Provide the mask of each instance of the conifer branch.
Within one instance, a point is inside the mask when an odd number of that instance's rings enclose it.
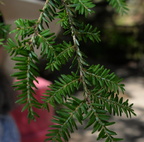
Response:
[[[33,110],[34,107],[39,108],[43,107],[49,109],[49,107],[44,107],[49,104],[55,107],[57,103],[65,108],[59,110],[52,121],[57,124],[50,127],[55,128],[49,131],[47,141],[52,140],[50,141],[59,142],[68,141],[70,137],[70,133],[73,133],[76,128],[77,130],[77,121],[81,124],[86,120],[87,120],[86,128],[92,126],[92,133],[99,132],[98,139],[105,139],[106,142],[113,142],[120,141],[120,138],[115,138],[116,133],[107,128],[115,122],[109,122],[110,115],[116,115],[120,116],[124,113],[127,117],[131,117],[131,115],[135,115],[133,108],[132,109],[133,104],[129,104],[128,100],[124,101],[118,96],[120,91],[124,94],[124,86],[121,82],[121,79],[109,70],[104,68],[104,66],[96,65],[90,65],[85,61],[85,57],[80,48],[80,41],[82,40],[86,42],[90,40],[93,42],[99,42],[100,38],[99,31],[91,25],[77,20],[77,15],[84,15],[86,17],[93,12],[92,8],[96,5],[90,0],[46,0],[44,6],[40,12],[39,18],[35,20],[26,20],[20,19],[15,22],[17,27],[13,32],[16,33],[16,43],[12,40],[8,38],[8,44],[6,47],[11,56],[15,56],[11,59],[17,62],[16,63],[14,68],[20,70],[12,75],[18,79],[14,84],[17,90],[22,92],[19,96],[17,103],[24,104],[23,110],[28,109],[29,113],[28,114],[29,118],[34,119],[37,115]],[[76,72],[72,72],[68,75],[60,75],[49,88],[50,88],[43,97],[44,104],[41,104],[35,97],[35,89],[37,89],[34,83],[39,75],[39,71],[36,65],[38,62],[38,58],[35,52],[35,48],[41,48],[41,56],[46,57],[47,61],[46,69],[56,70],[60,70],[61,66],[73,58],[72,66],[78,67],[77,68]],[[72,43],[70,42],[63,41],[59,44],[55,43],[55,34],[50,32],[49,25],[55,18],[59,19],[59,24],[66,31],[62,34],[66,35],[70,34],[72,38]],[[127,11],[125,0],[107,0],[117,11],[123,14]],[[83,95],[81,100],[73,96],[81,87],[83,90]],[[47,27],[44,26],[45,23]],[[0,45],[2,41],[0,40]]]
[[[66,108],[67,109],[63,109],[57,112],[59,116],[54,116],[53,122],[58,124],[58,126],[55,125],[51,127],[55,128],[54,130],[50,130],[51,133],[50,133],[46,135],[51,137],[47,139],[47,141],[49,140],[62,142],[65,141],[65,142],[69,140],[70,136],[70,132],[74,132],[74,129],[77,129],[77,125],[75,119],[77,119],[82,125],[82,118],[83,120],[82,116],[83,112],[82,110],[84,103],[83,101],[78,100],[78,99],[73,97],[72,99],[69,99],[69,103],[65,103],[64,105]],[[74,103],[75,105],[75,106],[73,105]]]
[[[83,60],[82,55],[79,48],[79,43],[76,37],[76,30],[73,24],[74,21],[73,20],[71,13],[68,11],[70,11],[66,3],[64,3],[66,12],[69,18],[69,22],[71,31],[71,34],[72,36],[75,49],[77,55],[76,55],[78,63],[80,78],[83,85],[85,97],[86,95],[86,98],[89,93],[89,91],[86,84],[85,77],[85,73],[83,65],[84,60],[83,62]]]
[[[100,95],[94,95],[95,99],[107,109],[109,113],[114,115],[121,116],[122,116],[122,113],[125,113],[127,117],[131,117],[131,115],[137,115],[133,112],[135,111],[132,109],[133,104],[129,104],[128,102],[128,98],[125,102],[123,99],[123,97],[119,98],[118,95],[115,95],[111,93],[111,96],[110,93],[108,93],[107,97],[102,94]]]
[[[92,66],[88,69],[86,73],[87,73],[88,76],[87,77],[89,81],[90,79],[94,86],[95,85],[100,85],[100,87],[107,89],[105,90],[113,91],[118,94],[119,94],[119,92],[120,90],[123,94],[125,90],[124,88],[124,84],[119,84],[122,80],[123,79],[119,79],[114,73],[109,74],[110,70],[106,69],[102,66],[100,68],[100,65],[95,65],[97,66]]]
[[[50,50],[46,49],[48,44],[49,45],[49,49],[54,48],[52,47],[54,36],[48,31],[50,30],[44,30],[43,25],[43,21],[48,22],[46,19],[50,16],[46,16],[51,13],[49,12],[46,14],[45,12],[47,7],[47,11],[49,8],[53,16],[55,13],[54,9],[56,8],[50,9],[50,8],[48,4],[49,0],[47,0],[41,12],[40,17],[36,20],[28,20],[18,19],[15,23],[17,27],[16,29],[11,32],[12,33],[16,33],[16,38],[18,45],[15,45],[13,41],[12,40],[8,40],[8,46],[6,46],[7,49],[10,54],[15,56],[17,56],[11,59],[22,63],[16,63],[15,69],[19,69],[19,72],[13,74],[12,76],[17,78],[18,80],[15,84],[17,84],[13,86],[15,86],[17,90],[22,90],[22,94],[18,96],[22,98],[17,101],[17,103],[25,103],[25,105],[22,110],[28,109],[28,115],[30,119],[35,119],[35,116],[39,116],[33,111],[33,107],[40,108],[40,103],[35,99],[34,94],[36,87],[33,82],[35,79],[35,82],[38,75],[39,77],[38,70],[38,69],[35,64],[36,63],[38,62],[37,56],[35,53],[34,49],[35,47],[39,48],[41,44],[41,40],[43,49],[42,50],[42,55],[46,50],[48,54]],[[50,55],[47,57],[51,57],[51,53]],[[53,54],[55,53],[53,49]],[[19,38],[20,39],[22,40],[20,42]],[[22,49],[24,50],[22,52],[21,48]],[[24,83],[26,84],[24,86],[23,82]],[[20,78],[21,82],[19,82]],[[48,19],[52,20],[51,18]],[[54,5],[51,6],[54,7]]]
[[[89,117],[91,117],[89,120],[88,124],[87,124],[86,128],[90,126],[94,123],[94,125],[97,127],[93,127],[93,134],[97,129],[98,127],[99,134],[97,140],[101,140],[99,139],[104,138],[106,139],[106,141],[114,142],[115,137],[114,139],[113,135],[116,135],[116,133],[112,131],[107,128],[105,123],[109,123],[106,121],[108,121],[110,117],[106,114],[107,112],[108,111],[104,111],[102,108],[102,110],[98,108],[95,108],[96,104],[92,105],[93,104],[90,104],[91,114]],[[99,126],[96,126],[97,125]]]
[[[115,8],[118,13],[122,14],[122,15],[127,13],[128,9],[125,1],[127,0],[107,0],[111,6]]]
[[[76,89],[77,91],[80,85],[79,82],[79,78],[74,75],[73,76],[71,75],[61,75],[61,78],[60,76],[59,81],[55,81],[55,82],[51,87],[50,86],[51,90],[48,90],[47,93],[48,96],[46,96],[45,102],[50,104],[53,105],[54,105],[54,102],[56,102],[60,104],[62,104],[66,101],[63,101],[67,99],[66,98],[71,96],[71,93],[72,95],[75,91]]]

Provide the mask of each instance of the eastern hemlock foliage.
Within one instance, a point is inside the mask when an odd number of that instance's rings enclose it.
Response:
[[[33,111],[33,107],[49,109],[47,103],[55,107],[59,104],[64,108],[57,111],[57,115],[53,117],[53,121],[56,125],[50,126],[55,129],[49,130],[47,135],[48,137],[47,141],[60,142],[68,141],[71,133],[73,133],[77,128],[77,123],[83,124],[86,119],[87,123],[85,129],[92,127],[92,133],[99,132],[98,139],[104,139],[105,142],[115,142],[123,139],[116,137],[116,133],[107,127],[114,124],[114,122],[110,122],[110,115],[115,115],[120,116],[124,114],[128,117],[130,117],[135,114],[131,103],[130,105],[127,99],[126,101],[119,97],[119,92],[124,93],[125,90],[120,78],[101,65],[89,65],[86,61],[87,59],[80,49],[80,41],[88,42],[86,41],[90,40],[93,42],[100,42],[100,32],[97,27],[95,27],[83,21],[77,20],[78,15],[84,16],[86,18],[94,12],[93,9],[96,5],[92,0],[46,0],[42,10],[41,8],[39,18],[35,20],[19,19],[15,21],[17,28],[11,32],[16,34],[15,38],[16,42],[11,39],[8,39],[6,47],[12,58],[16,63],[14,68],[19,70],[11,76],[16,77],[18,81],[14,84],[17,90],[22,90],[16,103],[25,104],[23,111],[28,108],[28,115],[30,119],[34,119],[38,115]],[[41,56],[47,59],[46,70],[60,70],[62,66],[72,59],[71,66],[77,67],[76,72],[71,72],[71,74],[61,74],[50,87],[51,89],[47,91],[45,95],[42,99],[43,103],[39,103],[36,99],[34,90],[36,87],[32,81],[37,81],[37,76],[39,76],[39,70],[35,63],[39,63],[38,56],[35,51],[38,48],[41,52]],[[51,33],[49,27],[49,23],[55,19],[58,18],[58,22],[64,30],[64,36],[71,35],[72,41],[69,42],[63,41],[59,44],[55,42],[56,33]],[[124,0],[107,0],[110,5],[115,8],[117,12],[123,14],[127,12],[126,4]],[[80,99],[73,95],[81,88],[83,89],[83,97]]]

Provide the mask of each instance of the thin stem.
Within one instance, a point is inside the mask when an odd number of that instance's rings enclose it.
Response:
[[[46,0],[44,6],[41,11],[40,15],[37,21],[37,25],[40,24],[40,23],[42,19],[43,12],[45,9],[50,0]]]
[[[79,43],[76,37],[76,32],[75,28],[73,24],[73,19],[70,12],[68,7],[66,3],[64,2],[66,1],[63,1],[67,15],[68,15],[70,27],[71,28],[71,32],[72,36],[75,49],[78,63],[79,70],[80,76],[80,78],[82,82],[84,90],[84,95],[86,100],[87,100],[89,93],[90,92],[88,88],[87,87],[85,79],[85,70],[83,64],[83,58],[81,52],[79,48]]]

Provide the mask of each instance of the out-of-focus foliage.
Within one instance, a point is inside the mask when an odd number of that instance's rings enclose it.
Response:
[[[92,17],[88,19],[88,22],[92,23],[93,26],[98,26],[101,32],[101,41],[95,48],[95,44],[89,43],[82,46],[84,50],[87,55],[88,56],[94,59],[100,59],[109,61],[111,63],[126,63],[131,60],[139,62],[142,58],[144,54],[144,47],[143,49],[144,42],[144,38],[143,34],[144,28],[144,9],[143,11],[144,1],[142,0],[134,0],[132,1],[128,0],[126,1],[129,8],[129,10],[126,15],[121,16],[116,13],[105,1],[99,1],[95,0],[97,7],[95,10],[97,12],[91,16]],[[99,19],[99,22],[95,22],[97,21],[94,19]],[[87,49],[87,45],[89,46],[89,50]]]

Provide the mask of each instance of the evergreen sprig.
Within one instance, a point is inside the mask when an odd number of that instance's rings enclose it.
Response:
[[[128,11],[127,5],[126,4],[126,0],[107,0],[112,7],[115,8],[118,13],[122,14],[126,14]]]
[[[79,11],[77,12],[81,15],[85,15],[87,18],[88,14],[89,14],[93,12],[95,12],[91,9],[96,6],[95,5],[91,0],[71,0],[72,5],[71,3],[70,6],[75,8],[75,11]]]
[[[72,99],[68,99],[68,102],[70,103],[64,103],[65,108],[61,109],[63,110],[57,111],[57,114],[60,116],[54,116],[54,119],[52,121],[57,124],[59,125],[55,125],[51,126],[55,129],[49,131],[52,132],[46,135],[51,137],[46,140],[54,141],[52,142],[57,141],[61,142],[66,141],[68,141],[70,137],[70,133],[74,132],[75,129],[79,129],[77,127],[76,120],[78,120],[82,125],[83,113],[84,109],[86,111],[85,105],[84,102],[74,97],[70,98]]]
[[[49,32],[49,29],[44,29],[43,22],[44,20],[45,23],[49,22],[44,19],[46,19],[46,15],[49,15],[47,9],[50,9],[51,13],[50,15],[54,15],[55,9],[54,7],[57,7],[57,3],[53,3],[53,1],[46,0],[44,7],[41,11],[40,16],[39,18],[35,20],[19,19],[15,21],[16,27],[15,31],[14,29],[11,33],[16,33],[15,39],[16,43],[11,39],[8,39],[8,44],[5,46],[12,57],[13,56],[12,60],[16,61],[15,67],[14,68],[20,70],[12,75],[12,76],[16,78],[17,80],[14,85],[15,88],[16,86],[16,90],[21,90],[21,94],[17,97],[21,97],[20,98],[17,102],[17,103],[24,104],[23,110],[28,109],[28,117],[31,119],[35,119],[35,116],[39,116],[33,111],[33,107],[40,108],[40,104],[38,100],[34,97],[35,91],[33,90],[37,89],[34,83],[35,80],[37,83],[37,79],[36,79],[39,75],[38,71],[38,67],[36,65],[38,62],[38,57],[36,53],[35,52],[36,48],[40,48],[41,46],[41,52],[42,56],[48,55],[45,57],[49,58],[54,57],[55,53],[53,49],[54,39],[55,38],[54,34]],[[52,20],[51,18],[48,19]]]
[[[122,96],[122,98],[119,98],[117,94],[115,94],[112,92],[107,93],[107,95],[103,92],[99,93],[101,94],[96,93],[98,94],[94,94],[92,98],[96,101],[99,101],[96,103],[102,104],[110,114],[116,115],[118,116],[122,116],[122,113],[125,113],[127,117],[131,117],[131,115],[134,115],[134,110],[132,108],[133,104],[129,104],[128,99],[124,101]]]
[[[55,34],[50,32],[50,31],[51,30],[47,29],[45,30],[44,30],[37,34],[37,36],[35,36],[35,38],[36,44],[38,48],[41,46],[41,53],[40,53],[43,57],[45,56],[50,59],[54,57],[55,56],[55,52],[53,44],[56,42],[54,42],[55,36]]]
[[[89,81],[90,83],[91,81],[91,85],[98,86],[99,86],[99,87],[104,89],[104,87],[106,91],[114,91],[114,92],[119,94],[120,90],[123,94],[125,90],[124,88],[124,85],[119,83],[123,80],[121,79],[120,79],[113,73],[109,73],[110,71],[109,69],[105,69],[104,66],[100,66],[99,64],[97,65],[92,65],[87,71],[87,77]]]
[[[58,102],[56,103],[61,104],[68,98],[76,91],[74,90],[78,90],[80,85],[79,84],[79,77],[77,77],[73,72],[72,75],[61,75],[61,78],[60,76],[58,81],[57,79],[54,84],[50,87],[52,89],[47,91],[48,95],[46,98],[48,99],[45,99],[46,102],[52,104],[50,105],[54,105],[54,102]]]
[[[81,30],[77,31],[77,36],[79,40],[84,40],[82,41],[87,42],[87,40],[90,40],[94,42],[97,41],[95,42],[100,42],[100,31],[97,30],[97,28],[93,28],[93,26],[89,24],[85,25],[86,24],[82,23],[78,26],[82,29]]]
[[[47,64],[46,69],[51,69],[53,72],[56,68],[56,70],[59,70],[61,66],[67,62],[68,60],[69,62],[69,58],[71,58],[73,56],[74,52],[74,46],[70,43],[64,42],[60,44],[59,44],[53,47],[55,47],[55,54],[54,58],[50,59],[48,63]],[[50,57],[52,57],[51,55]]]
[[[63,107],[55,115],[52,121],[56,124],[51,126],[53,129],[48,132],[46,141],[59,142],[66,142],[71,138],[70,134],[74,132],[75,129],[78,129],[77,122],[81,124],[87,122],[85,129],[92,127],[92,133],[98,132],[98,139],[105,139],[105,142],[114,142],[122,140],[116,137],[116,132],[110,130],[109,126],[114,124],[114,122],[110,122],[110,115],[115,115],[120,116],[125,113],[128,118],[135,114],[133,108],[132,109],[133,104],[129,104],[128,100],[124,101],[123,98],[119,97],[119,92],[124,93],[125,90],[120,78],[118,77],[103,66],[99,65],[89,65],[86,61],[85,56],[80,49],[80,40],[87,42],[89,40],[93,42],[100,42],[100,32],[90,24],[86,24],[77,18],[78,15],[82,15],[86,17],[92,13],[95,6],[94,2],[91,0],[46,0],[44,6],[40,12],[39,18],[34,20],[19,19],[15,22],[17,27],[13,32],[16,33],[16,42],[8,38],[8,43],[6,47],[12,58],[16,63],[14,68],[19,70],[11,76],[18,78],[14,85],[17,91],[21,91],[20,97],[17,101],[17,103],[24,104],[23,110],[28,109],[28,115],[30,119],[34,119],[37,115],[33,110],[34,107],[39,108],[45,108],[49,109],[48,103],[54,107],[58,104]],[[35,89],[37,89],[34,83],[39,75],[38,67],[36,65],[38,62],[38,58],[35,51],[38,47],[41,51],[41,56],[46,58],[47,60],[46,70],[51,69],[52,71],[61,69],[65,63],[72,60],[71,66],[75,66],[76,71],[68,75],[62,74],[50,87],[42,98],[43,102],[42,105],[35,97]],[[55,41],[55,34],[50,32],[49,25],[55,18],[58,18],[58,22],[64,30],[64,35],[71,35],[73,41],[69,42],[63,41],[58,44]],[[127,8],[124,0],[107,0],[118,12],[122,14],[126,12]],[[80,99],[74,94],[80,89],[84,90]]]

